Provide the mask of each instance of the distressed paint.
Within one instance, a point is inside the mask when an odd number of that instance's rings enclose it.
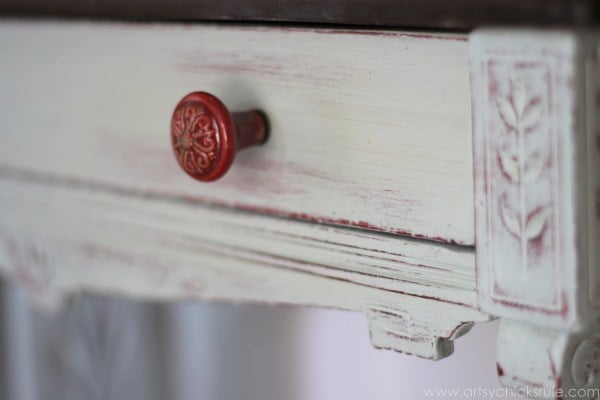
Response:
[[[439,303],[429,303],[427,308],[414,308],[409,305],[395,307],[395,309],[390,309],[384,306],[370,305],[367,312],[367,318],[369,322],[371,342],[375,348],[397,349],[400,343],[403,352],[418,355],[423,358],[438,360],[453,353],[454,349],[454,339],[466,334],[474,324],[466,314],[461,322],[462,308],[452,308],[447,305],[438,306]],[[440,319],[436,317],[445,313],[451,313],[454,317],[449,321],[444,318]]]
[[[483,30],[470,36],[474,149],[477,283],[480,308],[502,318],[498,342],[498,374],[503,384],[525,390],[536,389],[533,398],[580,398],[568,390],[593,388],[600,394],[599,319],[597,304],[599,284],[597,247],[600,242],[597,197],[600,179],[598,142],[598,94],[597,34],[592,32],[512,30]]]
[[[578,43],[574,34],[515,32],[500,33],[475,33],[471,39],[474,133],[475,203],[479,297],[483,308],[502,314],[510,309],[510,314],[559,327],[577,323],[576,293],[569,289],[577,279],[575,272],[582,264],[576,241],[578,210],[573,193],[573,181],[577,178],[576,153],[579,140],[585,140],[585,132],[577,131],[579,99],[578,87],[584,88],[584,78],[578,75]]]
[[[458,327],[474,322],[487,320],[488,316],[476,309],[474,257],[472,249],[349,229],[326,226],[264,216],[229,209],[110,191],[46,181],[3,176],[0,180],[0,202],[4,216],[0,221],[0,263],[14,279],[20,279],[15,268],[26,258],[23,254],[3,250],[12,246],[38,239],[57,255],[52,279],[44,281],[44,290],[31,292],[39,303],[46,306],[57,306],[60,299],[82,290],[156,299],[203,299],[298,304],[340,308],[365,312],[369,317],[373,344],[433,359],[449,356]],[[419,325],[380,317],[374,310],[387,310],[406,321],[406,316],[424,316]],[[422,338],[417,347],[400,337],[389,336],[390,329]],[[435,318],[435,324],[429,324],[430,318]]]
[[[1,74],[4,78],[0,98],[0,148],[10,148],[11,152],[0,152],[0,166],[48,173],[58,177],[238,208],[291,218],[330,223],[473,246],[472,174],[467,43],[463,34],[357,31],[302,28],[292,29],[166,24],[155,25],[61,22],[32,22],[4,20],[0,25]],[[169,123],[174,106],[181,97],[193,90],[205,90],[218,96],[233,111],[256,107],[268,113],[272,133],[264,147],[247,149],[236,157],[235,165],[224,178],[207,186],[196,184],[180,171],[169,144]],[[48,103],[38,93],[62,93],[60,101]],[[25,117],[24,110],[36,108],[36,118]]]
[[[525,392],[529,391],[533,398],[554,399],[578,399],[595,400],[600,392],[600,339],[597,328],[574,333],[558,329],[545,328],[509,319],[501,321],[497,347],[499,376],[502,383],[508,386],[519,388]]]

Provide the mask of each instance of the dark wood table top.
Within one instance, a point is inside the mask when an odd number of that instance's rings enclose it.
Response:
[[[236,0],[0,0],[0,15],[79,17],[126,20],[197,21],[225,21],[303,23],[354,25],[370,27],[390,27],[466,30],[483,25],[587,26],[598,24],[600,12],[600,0],[248,0],[244,1]]]

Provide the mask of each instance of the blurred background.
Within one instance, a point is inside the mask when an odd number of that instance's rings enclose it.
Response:
[[[0,400],[163,400],[240,399],[249,400],[414,399],[436,398],[425,393],[426,389],[499,388],[496,372],[495,346],[497,322],[478,325],[469,333],[455,342],[455,354],[444,360],[433,362],[387,350],[376,350],[371,347],[365,316],[359,313],[336,310],[278,306],[201,303],[148,303],[119,298],[86,296],[75,299],[56,314],[41,313],[31,306],[26,294],[18,285],[0,281]]]

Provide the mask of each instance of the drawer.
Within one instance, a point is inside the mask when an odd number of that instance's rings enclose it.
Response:
[[[473,245],[472,155],[467,47],[465,35],[322,29],[196,25],[149,25],[104,23],[3,21],[0,27],[0,170],[4,173],[60,178],[74,185],[85,185],[154,196],[213,204],[298,219],[349,226],[467,245]],[[270,119],[271,133],[267,144],[240,152],[227,176],[213,183],[200,183],[189,178],[178,166],[170,146],[169,129],[172,111],[182,95],[199,90],[215,93],[232,110],[263,109]]]
[[[0,26],[0,272],[24,284],[40,304],[54,307],[76,292],[93,291],[156,299],[197,299],[295,304],[342,308],[366,313],[372,344],[436,360],[453,352],[453,340],[467,332],[474,323],[502,317],[498,338],[498,374],[503,383],[522,390],[536,387],[547,391],[589,387],[594,363],[587,357],[598,344],[598,280],[599,185],[597,32],[580,30],[582,25],[557,29],[478,29],[467,35],[380,31],[195,24],[116,24],[66,21],[38,22],[4,20]],[[189,92],[211,91],[234,112],[257,108],[267,113],[272,130],[267,143],[241,152],[227,176],[213,183],[196,182],[180,169],[172,148],[179,100]],[[473,232],[473,203],[477,211],[476,248]],[[194,145],[187,135],[176,146]]]

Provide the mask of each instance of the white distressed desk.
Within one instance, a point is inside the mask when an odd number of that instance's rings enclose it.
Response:
[[[454,340],[476,323],[502,317],[498,348],[498,374],[505,385],[551,390],[579,388],[599,388],[600,382],[600,279],[598,254],[600,205],[600,146],[597,35],[584,31],[495,29],[466,34],[307,28],[6,20],[0,24],[0,271],[25,285],[40,305],[54,308],[66,297],[85,291],[158,299],[205,299],[317,305],[363,311],[367,315],[373,345],[436,360],[452,354]],[[210,184],[196,182],[180,171],[169,144],[169,123],[174,106],[183,95],[196,89],[215,93],[232,109],[260,108],[268,114],[272,132],[265,145],[242,152],[225,178]]]

